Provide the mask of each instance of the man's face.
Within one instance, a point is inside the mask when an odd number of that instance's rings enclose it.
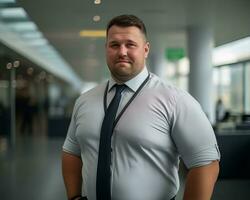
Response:
[[[149,51],[149,43],[145,41],[145,37],[138,28],[134,26],[128,27],[120,27],[114,25],[109,29],[107,37],[106,48],[106,56],[107,64],[112,75],[115,80],[119,82],[123,82],[127,81],[131,79],[141,72],[144,67],[145,63],[145,59],[147,58]]]

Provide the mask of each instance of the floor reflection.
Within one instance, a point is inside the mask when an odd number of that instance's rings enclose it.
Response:
[[[5,149],[2,148],[0,159],[1,159],[0,166],[0,199],[3,200],[21,199],[32,200],[36,199],[41,200],[56,200],[54,199],[67,200],[62,179],[60,162],[61,148],[63,142],[63,138],[50,139],[44,138],[23,138],[21,139],[17,139],[16,148],[14,149],[9,148]]]
[[[29,200],[67,200],[61,174],[61,147],[65,138],[57,137],[58,138],[35,137],[23,137],[18,139],[17,140],[15,149],[10,148],[6,139],[0,137],[0,200],[7,200],[22,199]],[[250,195],[249,184],[250,186],[250,180],[219,180],[217,183],[212,200],[233,200],[235,199],[248,200]],[[177,196],[177,200],[182,200],[183,185],[184,185],[182,177],[181,180],[181,187],[180,192]]]

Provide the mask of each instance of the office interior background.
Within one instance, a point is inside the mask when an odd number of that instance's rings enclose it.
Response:
[[[45,0],[41,1],[17,0],[0,0],[0,200],[23,199],[34,200],[67,199],[63,183],[60,164],[61,148],[66,134],[75,100],[82,93],[108,79],[109,75],[105,59],[105,30],[107,22],[114,16],[122,14],[135,14],[145,22],[151,47],[147,65],[148,69],[168,82],[189,92],[198,100],[208,117],[215,131],[221,153],[220,174],[213,195],[213,200],[250,199],[250,69],[250,0],[178,0],[174,1],[168,0],[123,1],[119,0]],[[182,194],[185,183],[185,170],[183,165],[180,170],[181,187],[176,199],[181,199]]]

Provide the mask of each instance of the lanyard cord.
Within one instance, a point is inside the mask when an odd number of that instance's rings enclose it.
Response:
[[[137,90],[129,100],[127,103],[118,115],[114,122],[113,128],[114,130],[114,128],[121,117],[127,108],[130,104],[135,98],[146,84],[148,81],[150,77],[150,74],[148,74],[147,78],[146,78]],[[106,87],[105,90],[103,101],[104,105],[104,110],[106,114],[107,108],[107,97],[109,82],[108,82]]]

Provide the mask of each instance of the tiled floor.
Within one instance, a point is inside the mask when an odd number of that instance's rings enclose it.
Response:
[[[64,138],[52,138],[54,139],[40,138],[35,138],[24,138],[17,140],[17,142],[15,150],[9,150],[5,140],[0,140],[0,200],[14,200],[19,199],[24,200],[67,200],[61,174],[61,165],[60,161],[61,153],[61,148]],[[234,199],[246,200],[250,200],[250,180],[219,180],[216,185],[216,186],[212,200],[236,200]],[[181,192],[184,188],[181,188],[176,200],[181,200]]]

